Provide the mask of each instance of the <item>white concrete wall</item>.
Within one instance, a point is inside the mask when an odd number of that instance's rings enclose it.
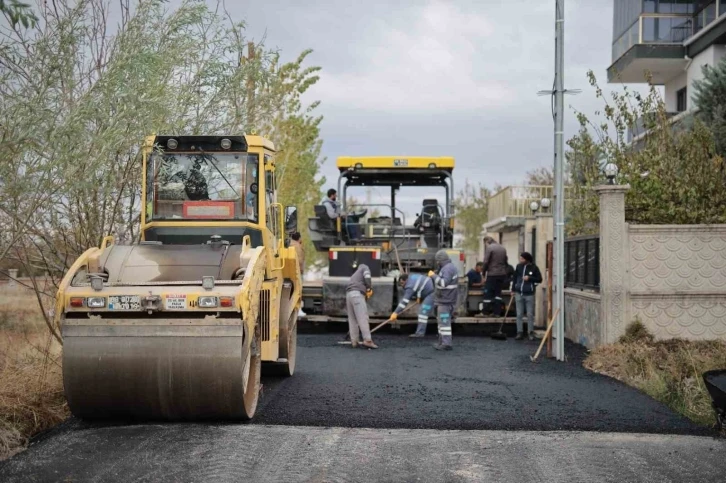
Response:
[[[509,260],[510,265],[516,266],[518,258],[519,252],[519,232],[517,231],[502,233],[502,244],[506,250]]]
[[[714,339],[726,339],[726,225],[629,225],[628,229],[629,255],[626,261],[629,274],[628,319],[639,318],[658,339],[678,338],[707,340]]]
[[[568,337],[589,346],[616,342],[633,320],[639,320],[659,339],[680,338],[694,340],[726,339],[726,225],[630,225],[625,222],[625,194],[630,187],[626,185],[596,186],[600,199],[600,308],[597,317],[580,294],[580,300],[570,300],[566,317],[570,322]],[[594,302],[595,295],[586,297]],[[599,317],[599,324],[591,323]]]
[[[677,106],[677,101],[676,92],[689,84],[687,74],[688,73],[684,72],[665,84],[664,89],[664,100],[667,112],[676,112]]]
[[[713,66],[726,56],[726,46],[722,45],[713,45],[693,58],[687,67],[686,71],[667,82],[664,86],[664,101],[668,112],[676,112],[677,103],[676,92],[686,86],[687,88],[687,109],[693,109],[691,98],[694,93],[693,85],[694,81],[703,79],[702,68],[705,65]]]

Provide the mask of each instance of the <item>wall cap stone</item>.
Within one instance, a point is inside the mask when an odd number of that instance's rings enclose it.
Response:
[[[703,224],[693,225],[636,225],[632,224],[627,227],[631,233],[691,233],[695,232],[710,233],[717,233],[721,234],[726,233],[726,224],[721,224],[707,225]]]
[[[606,193],[614,193],[625,192],[629,190],[630,186],[629,184],[621,185],[599,185],[592,188],[596,192],[602,195]]]

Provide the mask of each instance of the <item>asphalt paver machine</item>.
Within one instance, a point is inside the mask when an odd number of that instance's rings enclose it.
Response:
[[[455,162],[453,157],[381,157],[341,157],[337,159],[339,203],[345,218],[330,219],[323,205],[315,206],[315,216],[309,219],[309,235],[317,250],[328,253],[328,271],[320,282],[306,282],[303,290],[304,310],[309,318],[316,320],[335,320],[346,316],[345,289],[348,280],[359,264],[369,265],[373,278],[373,295],[369,301],[369,315],[373,318],[386,318],[398,303],[401,292],[396,282],[400,272],[427,274],[429,270],[436,269],[434,254],[441,249],[446,249],[453,263],[457,264],[460,275],[464,275],[464,252],[454,247],[454,186],[453,173]],[[413,219],[407,219],[405,214],[397,205],[397,196],[412,187],[426,188],[432,195],[421,200],[420,210]],[[351,187],[382,188],[390,191],[390,202],[385,204],[351,204],[348,194]],[[466,284],[463,277],[460,283],[460,305],[465,311]]]

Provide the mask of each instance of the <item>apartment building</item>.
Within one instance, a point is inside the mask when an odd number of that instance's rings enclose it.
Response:
[[[692,109],[693,82],[702,78],[702,66],[717,64],[726,54],[726,0],[695,1],[691,0],[614,0],[612,56],[612,64],[608,69],[608,83],[646,83],[646,72],[650,72],[652,84],[664,86],[664,97],[667,111],[677,118],[678,114]]]

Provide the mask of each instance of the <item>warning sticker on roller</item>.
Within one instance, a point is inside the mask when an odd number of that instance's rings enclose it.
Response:
[[[187,296],[184,294],[172,294],[170,295],[166,295],[165,302],[165,306],[167,310],[185,310],[187,307]]]

